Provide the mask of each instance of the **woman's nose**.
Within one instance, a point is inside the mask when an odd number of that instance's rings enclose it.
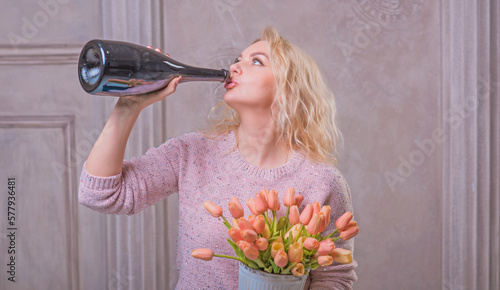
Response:
[[[239,62],[236,62],[232,64],[229,69],[232,74],[239,74],[241,72],[241,68],[239,64]]]

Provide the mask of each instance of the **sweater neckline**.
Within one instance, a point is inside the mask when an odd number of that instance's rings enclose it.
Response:
[[[228,135],[228,139],[230,148],[234,149],[230,154],[230,158],[232,159],[233,169],[244,172],[246,174],[250,175],[267,180],[275,180],[280,178],[297,170],[300,165],[304,160],[304,155],[296,151],[292,151],[292,156],[288,162],[281,166],[275,168],[267,169],[261,168],[250,163],[242,156],[239,150],[236,145],[236,137],[233,130]]]

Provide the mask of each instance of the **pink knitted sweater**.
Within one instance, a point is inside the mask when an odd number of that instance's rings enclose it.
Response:
[[[238,262],[232,259],[216,258],[209,262],[191,258],[191,250],[198,248],[210,248],[219,254],[236,255],[227,242],[227,229],[220,219],[213,218],[203,207],[203,202],[209,200],[223,207],[225,216],[230,217],[227,207],[231,197],[237,196],[245,207],[244,202],[262,189],[276,189],[282,202],[287,188],[292,187],[305,197],[300,210],[307,204],[317,201],[332,206],[332,222],[346,211],[352,211],[350,191],[343,176],[336,168],[320,163],[310,161],[301,154],[296,152],[288,163],[280,167],[272,169],[261,169],[247,162],[235,148],[236,140],[233,132],[210,140],[200,133],[190,133],[177,138],[170,139],[159,147],[149,149],[145,155],[124,162],[121,174],[109,177],[99,177],[91,175],[83,167],[79,187],[79,201],[85,206],[104,213],[133,215],[173,193],[179,192],[179,218],[177,246],[177,266],[179,273],[179,280],[176,289],[238,289]],[[356,277],[354,270],[358,263],[354,262],[347,265],[336,264],[312,271],[308,283],[311,289],[351,289]],[[353,250],[353,240],[336,244],[343,248]],[[278,216],[285,215],[285,207],[282,206]],[[248,208],[245,213],[245,218],[250,214]],[[332,232],[332,224],[326,232]]]

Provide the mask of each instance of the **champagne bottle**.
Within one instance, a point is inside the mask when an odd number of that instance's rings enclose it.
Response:
[[[196,81],[217,81],[222,82],[229,81],[230,71],[223,69],[219,70],[189,66],[181,63],[163,54],[148,48],[131,43],[105,40],[91,40],[82,49],[79,60],[78,69],[79,81],[84,90],[91,94],[118,96],[141,94],[158,90],[167,86],[170,81],[178,76],[182,76],[181,82]]]

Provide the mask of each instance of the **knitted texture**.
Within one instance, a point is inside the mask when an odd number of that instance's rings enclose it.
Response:
[[[79,187],[79,203],[103,213],[133,215],[173,193],[179,192],[179,218],[177,246],[177,268],[179,272],[179,279],[176,289],[238,289],[238,262],[232,259],[216,258],[209,262],[191,258],[191,251],[197,248],[211,248],[217,254],[236,255],[226,240],[228,238],[227,230],[220,219],[214,218],[203,208],[203,201],[211,201],[223,207],[225,218],[231,219],[227,206],[231,197],[237,196],[246,209],[245,218],[250,214],[244,203],[262,189],[274,189],[278,191],[279,199],[283,201],[287,188],[292,187],[305,197],[300,210],[307,204],[318,201],[323,205],[330,205],[332,210],[331,223],[325,232],[330,233],[333,229],[333,222],[346,211],[352,211],[350,191],[344,178],[336,168],[325,164],[311,161],[297,151],[284,166],[272,169],[262,169],[247,162],[235,146],[236,140],[233,132],[213,139],[207,138],[199,133],[190,133],[177,138],[170,139],[159,147],[149,149],[143,156],[124,161],[122,172],[112,177],[99,177],[89,174],[83,165]],[[357,265],[355,261],[349,265],[334,264],[328,267],[321,267],[312,271],[307,285],[313,289],[351,289],[356,277],[354,270]],[[337,247],[353,250],[353,240],[337,243]],[[282,205],[278,217],[286,214],[286,208]]]

